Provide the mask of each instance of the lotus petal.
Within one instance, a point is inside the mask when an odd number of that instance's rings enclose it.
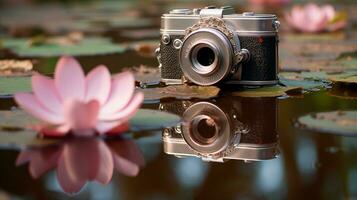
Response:
[[[110,92],[111,86],[111,79],[110,74],[108,70],[105,66],[101,65],[92,70],[87,76],[86,79],[86,90],[85,101],[89,101],[94,99],[99,101],[100,105],[103,105],[107,100]]]
[[[117,120],[126,121],[128,120],[134,115],[141,105],[143,101],[144,97],[143,93],[139,92],[137,92],[134,96],[124,108],[118,112],[112,114],[102,115],[99,116],[100,120],[108,121]]]
[[[80,101],[73,100],[69,100],[64,103],[64,114],[66,121],[73,131],[80,133],[82,132],[84,134],[89,130],[91,130],[96,124],[100,106],[98,101],[97,100],[93,100],[87,103],[84,103]]]
[[[85,76],[83,71],[78,61],[71,57],[66,56],[62,57],[61,57],[57,64],[55,72],[55,83],[60,95],[62,99],[62,101],[69,99],[84,100],[85,88]]]
[[[25,93],[16,93],[14,97],[18,105],[19,105],[26,111],[32,115],[45,122],[47,122],[53,124],[60,124],[64,122],[64,118],[63,115],[57,115],[51,112],[45,108],[43,106],[39,101],[33,94]]]
[[[39,74],[32,76],[32,88],[34,93],[36,97],[46,109],[58,115],[62,114],[62,104],[53,80],[45,76],[43,76]]]
[[[135,80],[133,74],[129,72],[124,72],[115,76],[112,81],[112,86],[110,94],[108,99],[101,109],[100,114],[100,116],[105,116],[105,115],[114,113],[120,110],[125,106],[127,105],[130,100],[131,100],[134,93],[135,87]]]

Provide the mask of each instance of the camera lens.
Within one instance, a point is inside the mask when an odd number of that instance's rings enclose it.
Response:
[[[200,49],[199,49],[197,53],[197,59],[198,63],[204,66],[208,66],[212,64],[213,63],[215,59],[215,55],[212,49],[208,47],[204,47]]]
[[[187,144],[194,150],[203,154],[214,154],[226,149],[231,141],[231,136],[230,130],[231,126],[226,114],[220,108],[213,104],[209,102],[197,102],[186,109],[183,115],[183,119],[185,123],[182,126],[182,135]]]
[[[198,143],[203,145],[208,144],[214,142],[218,135],[218,129],[217,125],[214,120],[210,117],[206,115],[199,115],[195,117],[194,118],[191,123],[191,131],[192,129],[191,135],[194,140]]]
[[[199,85],[213,85],[223,80],[228,76],[232,69],[234,51],[231,43],[227,36],[219,30],[212,28],[201,28],[189,34],[185,39],[180,50],[179,57],[180,66],[185,76],[191,81]]]
[[[192,67],[195,72],[202,75],[207,75],[212,73],[216,70],[217,64],[218,59],[217,56],[218,53],[215,46],[209,43],[204,43],[202,42],[193,47],[191,53],[191,57]]]

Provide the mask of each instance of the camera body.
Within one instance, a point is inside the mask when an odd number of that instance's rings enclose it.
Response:
[[[229,6],[219,8],[211,7],[207,7],[203,9],[175,9],[166,14],[161,17],[161,39],[160,46],[157,50],[158,59],[160,64],[161,74],[162,81],[168,84],[181,84],[186,81],[192,82],[199,85],[211,85],[219,83],[250,85],[272,85],[278,83],[278,31],[280,24],[275,15],[267,14],[256,14],[252,12],[245,12],[242,14],[236,14],[233,8]]]
[[[164,129],[162,139],[165,153],[179,157],[194,156],[199,157],[206,161],[222,162],[226,160],[233,160],[256,161],[272,159],[277,157],[279,153],[278,143],[277,122],[277,103],[275,98],[239,98],[241,97],[228,98],[224,97],[207,101],[185,101],[161,103],[160,109],[178,114],[183,117],[183,123],[171,128]]]

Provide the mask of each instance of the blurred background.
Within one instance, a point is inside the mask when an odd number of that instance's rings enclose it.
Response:
[[[275,13],[281,22],[280,37],[280,71],[290,73],[303,72],[342,72],[356,68],[357,34],[357,0],[306,1],[284,0],[256,0],[200,1],[186,0],[176,1],[154,0],[131,1],[65,0],[0,0],[0,59],[30,60],[33,66],[33,70],[45,74],[52,75],[54,67],[59,55],[54,54],[48,55],[51,49],[35,50],[29,47],[48,42],[60,46],[65,46],[87,38],[101,38],[98,43],[75,50],[75,55],[87,72],[98,64],[106,64],[114,74],[125,69],[136,69],[143,64],[146,69],[156,69],[158,64],[154,52],[160,40],[160,16],[175,8],[197,8],[213,5],[219,6],[232,5],[238,13],[246,11],[253,11],[257,13]],[[164,153],[161,138],[161,132],[143,135],[134,139],[144,155],[146,164],[137,177],[129,177],[116,173],[108,185],[103,185],[93,182],[87,184],[80,193],[71,196],[62,191],[57,181],[55,171],[50,172],[38,179],[32,179],[26,166],[14,167],[18,151],[4,149],[0,151],[0,199],[275,199],[357,199],[357,139],[333,134],[325,134],[297,129],[293,125],[298,117],[307,113],[337,110],[356,110],[357,106],[355,85],[341,88],[335,87],[313,91],[291,98],[279,98],[277,102],[277,129],[280,153],[279,158],[259,162],[229,161],[225,163],[204,162],[198,158],[178,158]],[[309,2],[319,6],[328,5],[334,7],[334,13],[327,14],[315,7],[303,9]],[[10,110],[15,104],[11,98],[0,98],[0,110]],[[150,102],[142,107],[158,109],[160,102]],[[119,45],[120,49],[112,48],[107,45]]]

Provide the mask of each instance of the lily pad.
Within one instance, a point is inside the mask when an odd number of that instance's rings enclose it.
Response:
[[[354,52],[345,52],[340,55],[337,60],[338,61],[345,67],[351,69],[357,69],[357,51],[352,51]]]
[[[1,131],[0,134],[0,148],[13,149],[21,149],[29,147],[38,147],[50,145],[55,144],[60,142],[61,140],[53,138],[40,138],[36,132],[27,130],[24,130],[20,131]]]
[[[130,71],[134,73],[135,79],[139,84],[141,87],[145,87],[145,85],[157,85],[161,82],[161,78],[160,73],[158,67],[149,67],[145,65],[141,65],[137,67],[136,66],[128,68],[124,68],[123,71]]]
[[[0,77],[0,98],[3,97],[12,97],[13,94],[19,92],[27,92],[31,91],[31,78],[28,76],[17,76],[15,77]]]
[[[340,135],[353,136],[357,136],[357,111],[333,111],[331,112],[326,112],[310,114],[298,118],[297,125],[298,128],[301,128],[324,133],[336,134]]]
[[[59,143],[62,140],[58,138],[41,138],[36,132],[31,130],[28,126],[35,125],[41,122],[30,115],[21,110],[16,110],[14,111],[0,111],[0,148],[10,148],[19,149],[27,147],[36,147]],[[153,131],[160,130],[164,128],[174,126],[181,121],[180,117],[176,115],[162,111],[145,109],[140,109],[137,113],[129,122],[131,126],[129,132],[149,131]]]
[[[0,60],[0,76],[13,76],[24,75],[28,75],[32,74],[33,64],[31,60]]]
[[[300,87],[304,89],[304,90],[311,91],[317,90],[320,88],[326,87],[329,84],[326,84],[320,81],[302,80],[295,80],[280,78],[279,82],[284,85],[286,86],[293,87]]]
[[[280,83],[286,86],[295,87],[302,87],[304,90],[311,91],[319,90],[321,88],[325,88],[329,86],[330,82],[326,80],[327,78],[327,73],[325,72],[303,72],[299,73],[295,72],[283,72],[279,74],[279,77]]]
[[[171,127],[172,127],[178,124],[181,120],[181,118],[177,115],[166,112],[156,110],[146,109],[140,109],[135,116],[135,117],[130,120],[131,127],[132,131],[136,132],[137,131],[147,131],[160,130],[164,128]]]
[[[217,96],[220,90],[218,87],[214,86],[199,86],[179,85],[174,85],[170,86],[153,88],[138,89],[144,93],[145,100],[149,100],[170,99],[170,98],[177,99],[191,99],[195,98],[206,99],[211,98]]]
[[[300,87],[292,87],[272,86],[266,86],[268,87],[251,88],[247,88],[237,91],[232,92],[231,95],[235,96],[246,97],[277,97],[281,96],[292,95],[301,94],[302,92],[302,88]]]
[[[180,122],[180,117],[176,115],[162,111],[146,109],[139,109],[135,116],[129,121],[131,129],[128,131],[142,131],[159,130],[163,128],[170,127]],[[0,111],[0,130],[18,130],[27,129],[29,126],[38,124],[40,121],[25,112],[21,110],[16,110],[12,111]]]
[[[335,83],[352,84],[357,84],[357,72],[347,72],[339,74],[335,75],[332,75],[328,76],[328,79]]]
[[[279,76],[286,79],[297,80],[302,80],[302,79],[318,81],[325,80],[327,79],[327,75],[329,75],[325,72],[320,71],[316,72],[283,72],[279,73]]]
[[[61,44],[44,42],[40,44],[33,45],[29,45],[31,40],[27,39],[21,39],[7,38],[3,39],[3,48],[7,48],[22,57],[49,57],[65,55],[80,56],[98,55],[103,54],[120,53],[125,52],[126,48],[120,45],[112,43],[109,39],[96,37],[89,38],[85,38],[73,44]]]

